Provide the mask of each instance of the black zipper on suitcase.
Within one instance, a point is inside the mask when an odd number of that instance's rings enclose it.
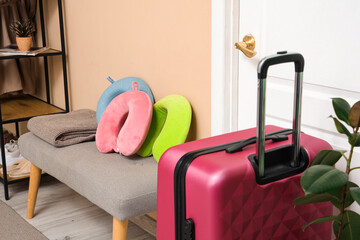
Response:
[[[241,151],[244,146],[255,143],[256,137],[251,138],[247,139],[225,144],[202,149],[192,151],[185,154],[180,158],[175,168],[174,173],[174,199],[175,221],[175,240],[195,240],[195,227],[194,223],[192,219],[186,219],[186,210],[185,181],[186,173],[190,165],[197,157],[208,154],[226,150],[228,152],[234,152]],[[280,140],[278,141],[287,140],[280,137],[284,135],[288,135],[293,133],[293,129],[284,129],[279,131],[271,132],[265,136],[270,138],[274,136],[278,135]],[[236,149],[235,151],[231,151],[231,149]]]

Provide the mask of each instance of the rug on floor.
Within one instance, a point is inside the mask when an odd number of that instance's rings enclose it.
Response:
[[[0,200],[0,238],[6,240],[49,240],[44,235],[31,225],[17,213],[11,208],[6,204]]]

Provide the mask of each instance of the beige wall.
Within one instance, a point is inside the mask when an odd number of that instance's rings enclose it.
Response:
[[[211,43],[211,1],[207,0],[115,0],[100,1],[88,0],[64,0],[64,5],[71,107],[72,109],[87,108],[96,109],[97,101],[101,94],[109,85],[106,78],[109,74],[114,80],[129,76],[138,76],[147,82],[151,88],[156,100],[171,94],[180,94],[186,97],[191,103],[193,107],[193,122],[189,139],[210,137],[210,87],[211,57],[210,53]],[[49,46],[59,47],[57,27],[58,21],[57,9],[55,0],[48,0],[46,9]],[[52,86],[55,101],[62,102],[62,87],[61,72],[59,72],[60,58],[51,61],[51,76],[56,79]]]

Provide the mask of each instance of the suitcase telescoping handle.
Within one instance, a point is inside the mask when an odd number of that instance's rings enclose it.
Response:
[[[293,122],[293,134],[292,141],[294,150],[293,151],[293,159],[291,163],[292,167],[299,167],[300,143],[300,136],[301,132],[300,128],[301,120],[301,109],[302,91],[302,87],[304,63],[304,59],[302,55],[298,53],[289,53],[285,51],[266,57],[261,60],[258,65],[258,95],[257,118],[256,155],[259,165],[259,175],[263,178],[265,167],[264,161],[265,155],[265,113],[266,81],[268,68],[273,65],[284,63],[294,62],[295,66],[295,78],[294,99]]]

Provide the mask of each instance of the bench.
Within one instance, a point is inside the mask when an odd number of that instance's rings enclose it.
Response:
[[[103,154],[99,152],[94,142],[86,142],[65,147],[58,148],[51,145],[31,133],[26,133],[19,138],[19,145],[22,155],[31,162],[31,167],[27,214],[27,218],[33,218],[35,206],[41,175],[41,171],[43,170],[68,186],[113,216],[113,240],[126,240],[128,219],[148,213],[156,211],[157,185],[157,163],[153,157],[142,158],[138,156],[126,157],[116,153]]]

